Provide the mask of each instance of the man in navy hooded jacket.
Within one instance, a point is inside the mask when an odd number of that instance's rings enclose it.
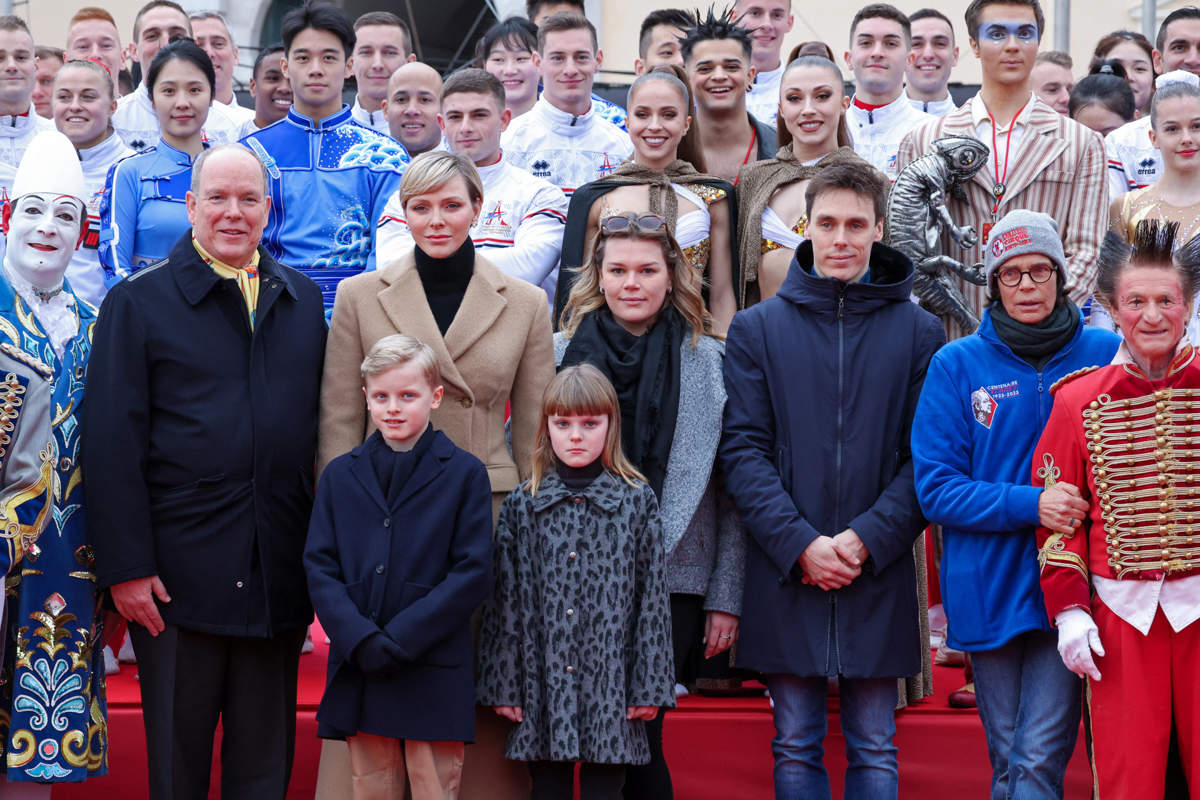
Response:
[[[813,179],[807,191],[809,226],[778,295],[735,316],[726,344],[725,379],[728,396],[721,456],[728,488],[749,531],[739,664],[764,673],[774,702],[775,798],[830,798],[829,777],[822,763],[828,677],[839,677],[842,725],[847,744],[846,797],[896,798],[898,787],[894,715],[898,678],[918,674],[928,651],[921,643],[912,545],[925,525],[914,489],[909,443],[912,419],[927,366],[944,339],[941,322],[909,301],[913,268],[907,257],[882,244],[887,178],[863,162],[831,164]]]

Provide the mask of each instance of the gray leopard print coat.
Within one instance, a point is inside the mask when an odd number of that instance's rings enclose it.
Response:
[[[535,498],[522,486],[507,497],[501,512],[494,545],[495,588],[484,608],[478,653],[477,702],[484,706],[521,706],[524,720],[513,728],[504,753],[508,759],[570,761],[613,764],[645,764],[650,758],[643,721],[626,721],[627,706],[674,706],[673,673],[668,598],[657,504],[653,491],[645,485],[632,486],[606,470],[585,489],[571,491],[554,472],[544,477]]]

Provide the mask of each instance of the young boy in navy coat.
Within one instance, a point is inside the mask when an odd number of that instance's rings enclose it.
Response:
[[[429,425],[430,412],[441,403],[443,392],[433,350],[410,336],[390,335],[376,342],[361,365],[367,405],[375,430],[364,444],[331,462],[320,480],[305,552],[305,563],[314,609],[331,641],[326,690],[317,714],[319,737],[348,740],[355,799],[403,796],[406,770],[416,799],[457,797],[465,743],[474,740],[473,653],[469,618],[490,592],[492,565],[491,489],[484,465]]]

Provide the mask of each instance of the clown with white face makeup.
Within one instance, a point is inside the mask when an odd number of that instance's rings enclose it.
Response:
[[[45,131],[33,139],[20,165],[2,216],[7,243],[0,286],[0,350],[35,368],[49,382],[51,403],[43,412],[52,439],[44,444],[41,471],[51,506],[43,516],[46,530],[23,535],[23,575],[5,633],[9,651],[18,651],[4,663],[4,729],[7,757],[6,782],[46,784],[103,775],[107,772],[105,714],[99,604],[79,466],[79,422],[96,308],[74,296],[64,272],[87,231],[85,184],[79,158],[69,139],[58,131]],[[47,717],[67,724],[61,729],[42,724]],[[69,750],[61,745],[64,736],[78,743]],[[51,423],[49,408],[57,409]]]

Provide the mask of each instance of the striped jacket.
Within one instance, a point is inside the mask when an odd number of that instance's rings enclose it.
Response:
[[[984,261],[983,229],[986,224],[993,223],[1009,211],[1018,208],[1048,213],[1057,221],[1064,245],[1067,266],[1066,287],[1070,298],[1081,307],[1091,295],[1095,287],[1097,255],[1108,224],[1108,199],[1105,152],[1100,135],[1060,114],[1035,97],[1024,134],[1014,141],[1005,193],[994,216],[992,210],[994,202],[992,160],[965,186],[966,199],[948,198],[948,211],[957,224],[972,224],[980,235],[980,243],[964,252],[944,234],[941,251],[970,264]],[[900,146],[897,168],[902,169],[920,156],[932,152],[932,141],[947,136],[977,136],[972,114],[975,97],[960,108],[909,133]],[[981,315],[986,303],[986,287],[961,286],[976,315]]]

